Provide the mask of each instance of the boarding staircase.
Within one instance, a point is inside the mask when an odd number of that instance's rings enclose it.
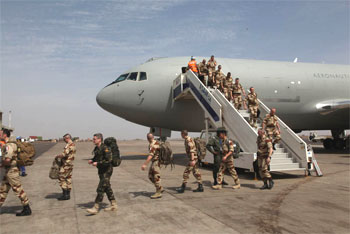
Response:
[[[238,159],[234,159],[236,167],[253,170],[252,162],[256,159],[257,146],[256,142],[258,134],[256,129],[249,125],[249,114],[247,110],[236,110],[233,105],[225,97],[219,90],[206,87],[191,70],[184,73],[180,74],[173,82],[173,98],[174,102],[180,99],[195,99],[202,108],[205,114],[206,128],[207,136],[210,129],[214,130],[220,127],[225,127],[228,132],[228,137],[238,141],[243,151]],[[322,174],[313,155],[312,149],[308,148],[307,144],[285,124],[282,120],[278,118],[280,126],[282,140],[276,146],[270,164],[270,171],[294,171],[298,170],[309,171],[316,171],[317,175],[321,176]],[[259,109],[261,118],[258,119],[258,128],[261,126],[263,117],[271,111],[260,99]],[[206,160],[210,162],[212,158],[206,156]]]

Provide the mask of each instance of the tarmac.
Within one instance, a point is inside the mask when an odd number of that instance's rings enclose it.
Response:
[[[49,179],[48,175],[54,156],[61,153],[65,143],[36,143],[38,155],[33,166],[27,167],[28,176],[21,178],[24,189],[29,197],[33,215],[25,217],[16,217],[14,213],[22,209],[19,199],[10,191],[6,201],[0,211],[0,233],[158,233],[350,233],[350,195],[349,171],[350,153],[345,151],[326,152],[321,146],[315,146],[316,158],[323,173],[323,177],[310,176],[305,177],[303,172],[274,173],[275,187],[271,190],[259,190],[263,182],[254,180],[254,174],[238,170],[242,186],[239,190],[232,190],[233,179],[226,175],[226,180],[230,185],[218,191],[211,189],[212,173],[210,168],[201,168],[204,187],[204,193],[194,193],[190,191],[198,187],[192,174],[185,194],[178,194],[175,190],[182,182],[182,176],[187,160],[184,151],[183,141],[171,141],[175,155],[175,168],[162,168],[161,172],[162,184],[166,190],[161,199],[152,200],[148,197],[155,192],[155,188],[148,179],[148,171],[141,171],[141,166],[147,156],[147,142],[142,140],[118,141],[123,158],[121,166],[114,169],[111,183],[118,205],[118,212],[106,212],[102,210],[96,216],[89,215],[85,210],[93,206],[98,182],[97,170],[86,162],[92,157],[93,144],[89,142],[77,143],[77,151],[73,173],[73,188],[70,201],[58,201],[61,191],[57,181]],[[109,203],[104,197],[104,207]]]

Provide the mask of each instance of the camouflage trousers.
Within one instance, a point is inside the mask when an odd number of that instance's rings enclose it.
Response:
[[[183,183],[186,184],[189,178],[190,173],[192,172],[198,183],[202,184],[201,173],[199,171],[198,167],[198,163],[196,162],[197,163],[193,166],[190,165],[190,163],[187,165],[183,174]]]
[[[60,166],[59,175],[59,183],[61,188],[67,190],[71,190],[72,188],[72,176],[73,166],[69,165],[65,165],[61,167]]]
[[[273,144],[277,143],[281,140],[281,136],[279,132],[276,127],[266,127],[266,132],[268,136],[271,140]]]
[[[242,95],[240,94],[233,94],[233,101],[234,107],[238,110],[240,110],[242,106],[243,101],[242,99]]]
[[[26,194],[27,193],[25,193],[21,184],[19,173],[19,169],[16,167],[9,169],[4,176],[0,187],[0,207],[2,206],[5,201],[7,196],[10,189],[11,187],[14,192],[15,192],[16,196],[20,199],[23,206],[30,204]]]
[[[248,107],[250,114],[250,123],[253,127],[254,123],[255,125],[257,121],[258,105],[254,106],[253,105],[249,105]]]
[[[217,179],[218,184],[222,184],[223,179],[225,170],[228,169],[228,170],[230,174],[234,180],[235,184],[240,184],[237,173],[234,167],[234,162],[232,156],[231,159],[227,159],[224,163],[224,161],[221,162],[218,175],[218,179]]]
[[[262,156],[258,157],[258,164],[260,177],[264,180],[265,179],[271,178],[271,175],[268,169],[268,165],[266,161],[267,157],[260,157]]]
[[[153,161],[150,167],[148,177],[150,181],[154,184],[157,190],[161,189],[162,188],[161,184],[160,171],[160,166],[159,161]]]
[[[232,90],[226,87],[224,87],[224,94],[227,100],[230,101],[231,101],[232,98],[231,95]]]
[[[96,192],[97,190],[97,195],[95,201],[95,203],[99,203],[102,202],[104,195],[105,192],[107,196],[109,201],[115,200],[114,194],[112,188],[111,189],[110,179],[113,173],[113,168],[111,165],[106,171],[106,172],[99,174],[99,178],[100,180]]]

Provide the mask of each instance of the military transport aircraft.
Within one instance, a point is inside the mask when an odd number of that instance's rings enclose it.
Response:
[[[340,148],[344,147],[345,141],[342,135],[345,129],[349,129],[350,97],[350,65],[335,65],[289,62],[246,60],[223,58],[216,58],[217,63],[221,65],[224,73],[231,72],[234,79],[239,76],[241,85],[247,90],[252,86],[254,86],[260,100],[269,108],[276,107],[278,116],[295,132],[299,132],[303,130],[331,130],[333,139],[325,139],[324,144],[325,148],[335,147]],[[205,128],[205,112],[203,108],[211,101],[212,97],[201,103],[197,100],[184,98],[176,101],[175,96],[174,81],[182,72],[181,68],[187,65],[191,57],[176,57],[172,58],[153,58],[142,64],[126,71],[101,90],[97,96],[97,102],[102,108],[111,113],[132,122],[153,128],[178,131],[184,129],[191,131],[199,132]],[[200,91],[205,93],[207,89],[200,87]],[[198,57],[197,62],[202,61],[203,57]],[[210,105],[207,110],[210,115]],[[193,89],[194,93],[199,92]]]

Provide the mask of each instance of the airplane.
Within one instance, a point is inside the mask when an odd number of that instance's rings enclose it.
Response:
[[[254,87],[259,97],[268,107],[277,109],[277,114],[294,132],[298,133],[304,130],[331,130],[333,139],[329,138],[323,142],[325,148],[343,148],[345,144],[344,130],[349,129],[350,105],[350,65],[323,64],[292,62],[234,59],[228,58],[216,58],[217,64],[221,65],[224,73],[231,72],[233,78],[239,77],[241,83],[247,91],[250,86]],[[170,57],[168,58],[153,58],[140,65],[125,71],[112,82],[102,89],[97,95],[96,100],[99,106],[111,113],[134,123],[154,128],[161,128],[176,131],[184,129],[194,132],[201,132],[205,127],[203,108],[194,100],[180,100],[174,103],[172,89],[174,79],[182,73],[181,68],[187,65],[191,57]],[[201,57],[197,58],[198,63],[207,58]]]

